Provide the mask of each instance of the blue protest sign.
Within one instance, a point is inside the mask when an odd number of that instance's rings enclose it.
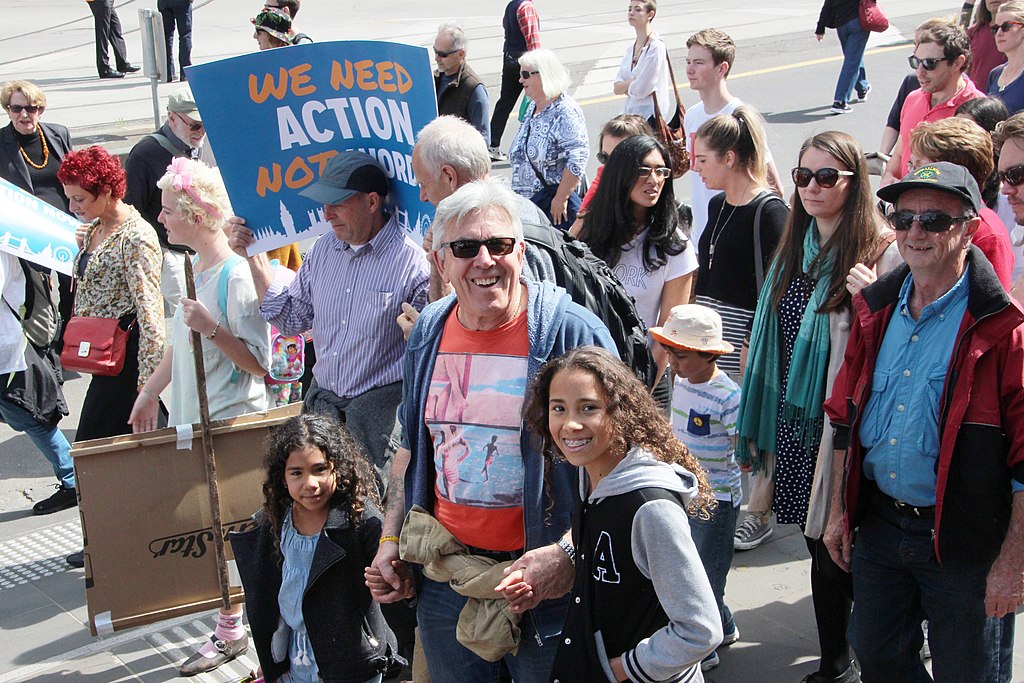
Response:
[[[81,221],[0,178],[0,249],[34,263],[67,275],[72,273],[74,257],[78,250],[75,234]]]
[[[331,226],[324,220],[323,207],[297,193],[317,180],[328,160],[340,151],[357,148],[377,158],[390,179],[389,201],[400,223],[412,233],[423,234],[433,218],[433,207],[421,201],[410,163],[416,133],[436,116],[436,99],[429,57],[425,48],[387,42],[340,41],[306,44],[262,51],[187,68],[187,76],[236,214],[245,218],[258,240],[250,250],[251,255],[327,232]]]

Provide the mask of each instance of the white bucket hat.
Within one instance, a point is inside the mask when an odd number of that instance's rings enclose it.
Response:
[[[733,345],[722,338],[722,321],[720,315],[712,309],[698,304],[683,304],[672,308],[669,317],[664,326],[650,328],[649,332],[657,341],[671,347],[717,354],[728,354],[734,351]]]

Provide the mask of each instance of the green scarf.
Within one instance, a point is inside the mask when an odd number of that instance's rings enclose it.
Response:
[[[831,253],[818,263],[819,237],[816,222],[812,220],[803,242],[802,269],[815,283],[803,315],[789,365],[785,397],[781,396],[781,362],[783,354],[780,325],[773,299],[777,287],[783,286],[778,280],[778,258],[773,262],[764,286],[761,291],[752,325],[751,341],[743,384],[737,427],[738,435],[736,457],[739,462],[752,465],[756,472],[763,466],[763,454],[777,452],[777,426],[780,418],[795,428],[795,435],[805,450],[817,450],[823,426],[823,407],[830,347],[829,315],[817,312],[825,302],[834,259]],[[751,441],[758,445],[757,457],[752,456],[749,449]]]

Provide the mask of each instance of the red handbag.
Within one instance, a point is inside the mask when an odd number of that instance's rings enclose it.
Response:
[[[861,27],[866,31],[873,32],[885,32],[889,27],[889,21],[882,9],[878,5],[876,0],[860,0],[859,5],[859,18]]]
[[[690,169],[690,160],[686,145],[685,131],[683,125],[685,110],[680,99],[672,65],[666,52],[666,59],[676,100],[676,105],[671,117],[667,121],[660,108],[656,92],[652,93],[654,108],[654,135],[668,150],[670,158],[668,162],[672,170],[672,177],[678,179]]]
[[[125,359],[127,343],[134,321],[125,329],[121,327],[119,319],[94,317],[74,316],[68,322],[64,332],[64,345],[61,355],[61,364],[63,369],[83,373],[104,376],[116,376],[122,371]]]

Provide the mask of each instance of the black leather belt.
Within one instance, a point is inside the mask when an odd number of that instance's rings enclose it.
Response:
[[[926,517],[933,517],[935,514],[935,506],[915,506],[905,502],[893,498],[879,492],[881,499],[891,506],[899,513],[907,516],[911,516],[919,518]]]

